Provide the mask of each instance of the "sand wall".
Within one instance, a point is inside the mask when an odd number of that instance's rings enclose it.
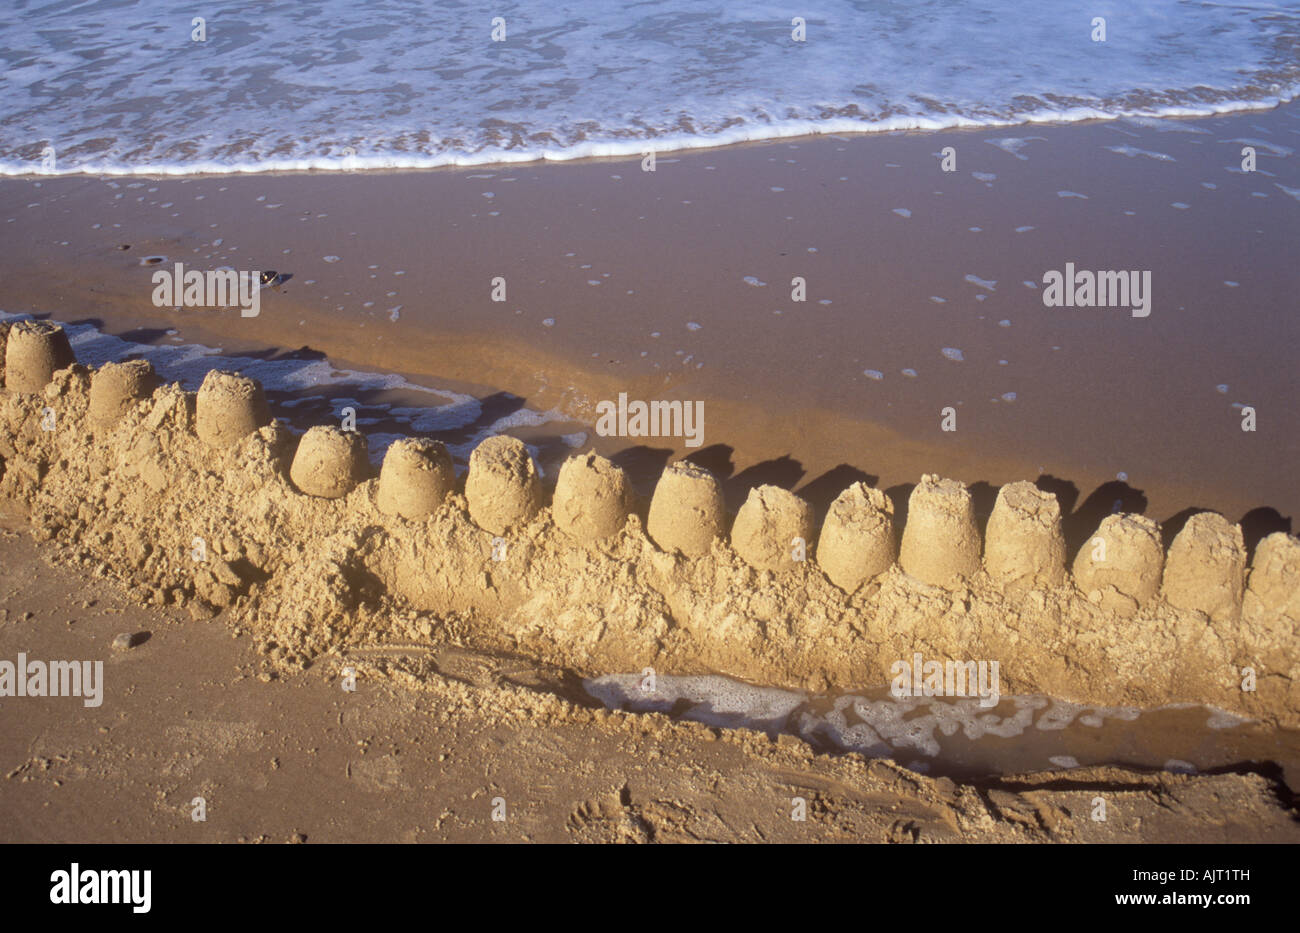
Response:
[[[1055,499],[1025,483],[1000,492],[984,547],[964,485],[928,475],[914,491],[895,562],[891,510],[879,492],[858,484],[839,497],[818,535],[807,504],[783,489],[755,489],[729,533],[717,480],[691,464],[671,464],[655,492],[647,530],[631,508],[620,472],[601,458],[579,453],[564,468],[554,508],[547,505],[535,466],[518,440],[491,437],[473,453],[463,492],[453,490],[436,447],[404,444],[390,450],[396,492],[368,474],[363,437],[321,426],[296,439],[277,421],[263,421],[261,388],[239,376],[212,376],[196,396],[171,385],[139,398],[133,382],[75,365],[57,371],[39,393],[6,391],[0,399],[0,493],[28,508],[34,532],[67,559],[121,579],[146,603],[188,605],[197,615],[225,610],[232,624],[253,634],[276,662],[296,667],[349,645],[450,640],[523,653],[587,674],[655,668],[667,673],[717,672],[756,682],[821,690],[887,683],[891,663],[920,651],[929,660],[999,660],[1002,693],[1043,693],[1084,702],[1139,706],[1193,701],[1300,726],[1300,541],[1282,534],[1265,540],[1247,572],[1238,529],[1218,516],[1190,520],[1165,559],[1157,524],[1137,515],[1109,515],[1066,573]],[[104,380],[119,417],[88,432],[94,386]],[[1244,668],[1255,673],[1254,689],[1242,690]]]

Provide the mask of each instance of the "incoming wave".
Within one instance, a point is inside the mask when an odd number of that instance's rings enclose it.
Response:
[[[653,4],[582,0],[515,0],[468,12],[458,0],[319,0],[315,3],[207,0],[202,28],[166,0],[94,0],[0,12],[0,173],[174,174],[433,167],[634,155],[784,137],[1141,116],[1192,116],[1273,107],[1300,92],[1300,3],[1099,0],[1084,10],[1070,0],[817,0],[801,12],[784,5],[666,0]],[[1100,40],[1095,16],[1105,19],[1105,42]]]

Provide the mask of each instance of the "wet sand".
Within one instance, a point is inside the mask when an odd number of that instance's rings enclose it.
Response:
[[[1300,225],[1299,109],[1141,126],[1128,122],[946,133],[812,139],[661,156],[652,174],[634,160],[405,173],[139,179],[58,178],[0,180],[4,310],[91,321],[144,340],[195,340],[232,350],[309,348],[344,363],[412,374],[431,384],[509,391],[540,411],[555,406],[590,425],[596,401],[618,396],[704,400],[704,445],[693,457],[729,479],[732,507],[759,481],[795,488],[822,506],[854,477],[903,488],[928,471],[991,485],[1046,475],[1065,506],[1109,512],[1114,501],[1163,521],[1192,508],[1212,508],[1271,530],[1288,527],[1300,499],[1289,465],[1300,452],[1300,414],[1294,409],[1297,272],[1290,256]],[[226,312],[153,309],[148,254],[198,267],[273,268],[292,277],[264,298],[256,320]],[[1135,319],[1125,309],[1045,308],[1033,283],[1070,261],[1080,268],[1151,270],[1154,284],[1151,316]],[[693,453],[677,440],[593,439],[601,452],[618,453],[645,488],[670,454]],[[1242,139],[1256,141],[1259,172],[1240,173]],[[1236,404],[1256,407],[1259,430],[1245,434]],[[955,147],[958,172],[942,173],[937,153]],[[508,302],[490,301],[491,279],[506,277]],[[790,280],[806,277],[808,301],[791,302]],[[957,410],[957,431],[941,431],[941,408]]]

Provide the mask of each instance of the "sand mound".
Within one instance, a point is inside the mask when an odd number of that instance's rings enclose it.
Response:
[[[148,399],[158,384],[158,379],[151,363],[145,360],[134,360],[122,363],[107,363],[92,376],[89,397],[89,419],[93,426],[101,427],[113,424],[140,402]]]
[[[678,461],[668,466],[660,478],[652,498],[647,521],[647,534],[664,551],[678,550],[688,557],[697,557],[708,553],[715,539],[722,537],[725,531],[725,508],[722,490],[718,480],[706,470],[687,461]]]
[[[234,373],[213,370],[207,374],[197,394],[196,411],[198,436],[210,447],[226,447],[266,425],[271,420],[269,408],[261,386],[254,380]]]
[[[421,438],[403,438],[393,443],[386,452],[379,479],[376,502],[380,511],[415,521],[423,520],[433,513],[455,487],[455,474],[451,458],[443,442]]]
[[[1085,543],[1076,558],[1073,569],[1076,584],[1087,597],[1107,610],[1130,617],[1154,596],[1160,587],[1164,562],[1160,526],[1151,519],[1136,514],[1114,514],[1106,517],[1095,534]]]
[[[905,572],[929,584],[950,585],[959,577],[970,577],[980,569],[980,539],[970,494],[963,483],[926,473],[909,498],[908,517],[901,544],[899,562]]]
[[[1282,532],[1276,532],[1264,538],[1257,546],[1249,579],[1246,601],[1253,614],[1275,614],[1300,623],[1300,539]]]
[[[66,367],[76,361],[62,326],[44,321],[17,321],[10,326],[5,347],[5,387],[13,392],[38,393],[50,382],[55,371]]]
[[[1029,481],[1010,483],[1000,489],[986,529],[985,567],[990,576],[1008,591],[1014,593],[1061,585],[1065,577],[1065,548],[1059,504],[1054,496],[1039,490]]]
[[[290,477],[295,486],[305,494],[328,499],[336,499],[347,495],[369,473],[368,446],[364,436],[353,432],[345,432],[334,426],[316,426],[308,430],[301,438],[291,466]]]
[[[471,454],[465,489],[471,518],[482,528],[497,535],[532,518],[541,506],[542,494],[538,472],[523,442],[513,437],[495,436],[483,441]]]
[[[631,511],[631,489],[625,472],[607,459],[593,453],[586,453],[569,458],[560,470],[553,499],[553,518],[557,527],[579,541],[602,540],[620,532]]]
[[[752,489],[737,515],[731,534],[732,544],[737,554],[757,569],[779,572],[792,570],[809,558],[814,531],[812,506],[789,491],[775,486],[765,485]]]
[[[1217,513],[1207,512],[1191,516],[1170,546],[1163,573],[1163,595],[1170,604],[1178,608],[1203,612],[1215,619],[1236,619],[1240,612],[1244,589],[1246,557],[1242,530]]]
[[[293,438],[277,420],[219,448],[195,437],[194,395],[165,385],[102,430],[89,431],[90,372],[77,364],[56,372],[40,394],[0,394],[0,494],[27,511],[34,534],[59,558],[122,581],[142,603],[187,605],[196,613],[224,612],[231,626],[255,636],[273,669],[300,667],[321,656],[368,645],[460,645],[528,658],[585,676],[653,667],[662,673],[719,673],[754,683],[827,691],[889,683],[892,664],[921,650],[927,658],[999,660],[1003,696],[1036,693],[1116,707],[1203,702],[1273,722],[1300,725],[1300,623],[1295,622],[1296,539],[1275,535],[1259,547],[1240,623],[1180,608],[1155,597],[1164,565],[1157,523],[1132,515],[1109,516],[1075,563],[1077,583],[1013,594],[980,567],[968,492],[959,484],[926,476],[913,497],[903,564],[948,582],[949,590],[890,567],[850,595],[811,566],[782,574],[755,570],[755,564],[787,559],[789,539],[812,531],[789,493],[758,489],[737,521],[736,549],[720,541],[723,513],[718,482],[698,467],[678,463],[664,472],[651,507],[652,543],[635,513],[598,548],[582,547],[541,505],[537,472],[517,439],[489,438],[473,453],[465,496],[451,492],[424,521],[412,523],[378,508],[377,480],[369,479],[341,499],[304,495],[296,485],[338,495],[364,474],[364,441],[333,429],[313,429],[299,444],[291,485],[285,467]],[[829,523],[854,528],[854,509],[885,511],[876,495],[851,489]],[[1026,490],[1011,490],[1002,498],[1042,517],[1053,510]],[[497,543],[484,523],[512,529],[509,540]],[[1258,673],[1258,687],[1244,689],[1238,671]],[[696,551],[687,561],[673,553],[675,539]],[[313,448],[321,475],[303,469]],[[1201,542],[1203,520],[1185,538]]]
[[[895,561],[896,551],[893,523],[893,503],[880,491],[858,482],[843,491],[831,505],[818,540],[816,555],[818,563],[831,581],[846,593],[853,593],[864,583],[886,572]]]

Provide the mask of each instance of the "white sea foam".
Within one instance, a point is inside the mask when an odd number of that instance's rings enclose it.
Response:
[[[1004,696],[993,710],[981,705],[979,698],[905,697],[897,698],[877,690],[874,696],[843,694],[832,699],[811,697],[803,691],[755,686],[719,676],[675,676],[640,674],[610,674],[583,681],[586,691],[610,709],[671,714],[721,728],[748,728],[775,735],[784,733],[873,757],[893,757],[904,751],[935,759],[943,754],[943,741],[960,735],[970,742],[992,737],[1004,740],[1025,736],[1032,731],[1051,734],[1078,727],[1103,728],[1108,721],[1133,722],[1142,712],[1134,707],[1112,707],[1074,703],[1041,696]],[[1207,729],[1231,728],[1250,720],[1203,706],[1209,714]],[[1060,755],[1048,759],[1059,768],[1079,767],[1074,756]],[[1194,764],[1171,758],[1167,770],[1195,769]],[[1181,708],[1173,705],[1156,708],[1166,710]]]
[[[141,344],[103,333],[92,325],[62,323],[79,362],[95,368],[106,362],[137,358],[148,360],[164,380],[179,383],[188,390],[196,390],[211,369],[234,370],[258,380],[271,398],[274,409],[292,411],[313,401],[309,398],[276,398],[280,395],[325,395],[335,413],[346,404],[357,409],[358,423],[391,422],[413,435],[450,434],[465,440],[447,439],[447,447],[457,464],[464,465],[474,447],[485,438],[518,427],[531,427],[572,421],[559,410],[540,412],[524,407],[484,425],[482,403],[472,396],[451,390],[418,384],[396,374],[338,368],[325,359],[288,357],[268,359],[224,354],[221,349],[199,344]],[[428,404],[398,405],[382,402],[362,403],[358,398],[383,392],[398,392],[409,398],[428,398]],[[367,432],[371,459],[379,463],[390,442],[404,435]],[[0,310],[0,322],[28,317]],[[309,424],[294,424],[290,417],[291,426],[304,430]]]
[[[489,18],[454,0],[427,0],[413,16],[410,0],[322,0],[309,4],[264,4],[241,0],[205,0],[206,42],[190,41],[189,20],[161,0],[84,0],[70,22],[66,4],[29,5],[0,21],[0,56],[6,63],[0,118],[0,174],[40,173],[44,146],[55,147],[57,172],[180,174],[312,170],[335,171],[496,164],[602,156],[640,157],[649,144],[661,152],[802,135],[1029,124],[1042,122],[1194,115],[1266,109],[1300,94],[1300,66],[1293,57],[1300,16],[1292,4],[1147,2],[1128,5],[1104,47],[1062,24],[1078,13],[1071,0],[955,0],[942,6],[823,0],[808,15],[808,42],[791,41],[788,9],[693,0],[617,5],[597,0],[525,0],[506,6],[507,41],[491,42]],[[1023,160],[1024,134],[994,142]]]
[[[1142,149],[1127,145],[1121,145],[1117,146],[1104,147],[1109,151],[1126,156],[1130,158],[1140,156],[1159,161],[1166,161],[1173,162],[1177,160],[1173,157],[1162,153]]]

